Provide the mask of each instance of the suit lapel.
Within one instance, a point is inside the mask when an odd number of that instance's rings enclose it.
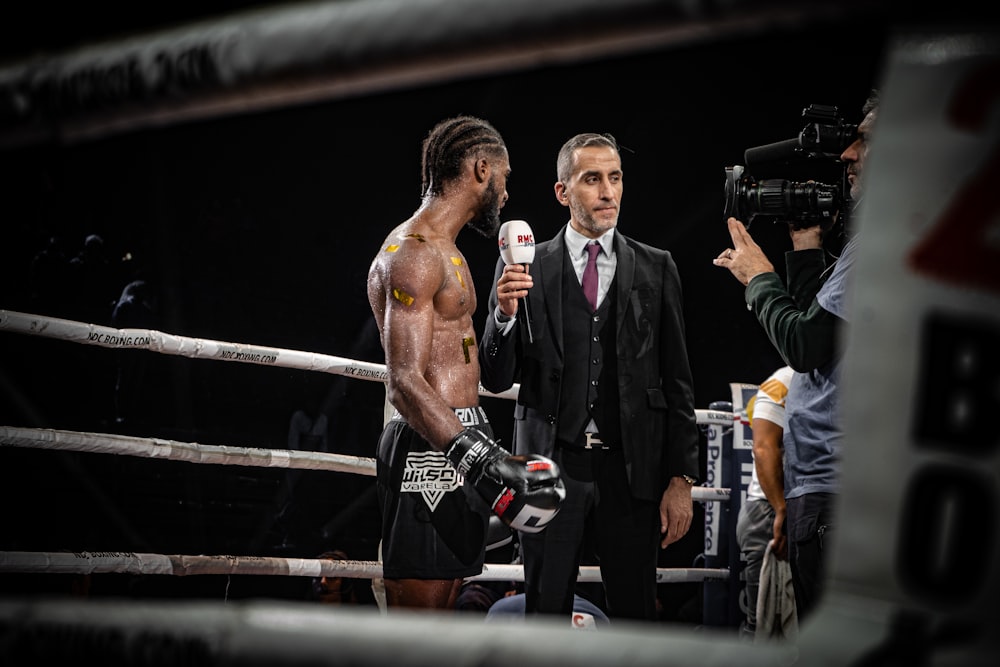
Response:
[[[616,331],[620,333],[628,310],[630,294],[634,280],[635,264],[635,252],[626,242],[623,235],[616,231],[614,238],[614,244],[617,263],[615,283],[616,287],[615,294],[617,303],[616,326]]]
[[[546,245],[545,249],[536,260],[539,272],[536,283],[540,280],[544,287],[542,296],[544,300],[541,310],[547,314],[545,326],[548,326],[548,333],[560,360],[563,356],[562,317],[562,305],[561,288],[563,268],[563,262],[565,255],[565,224],[560,230]]]

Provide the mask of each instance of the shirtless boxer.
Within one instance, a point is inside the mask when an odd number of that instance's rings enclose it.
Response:
[[[503,138],[488,122],[464,115],[439,122],[423,141],[421,204],[411,217],[390,232],[370,266],[367,292],[386,356],[387,397],[396,412],[383,431],[377,450],[377,487],[382,516],[382,559],[387,607],[451,609],[463,579],[482,573],[490,509],[514,529],[538,532],[554,516],[565,493],[556,465],[542,456],[512,456],[494,442],[492,430],[479,401],[479,371],[473,317],[477,302],[469,267],[456,245],[457,234],[467,225],[494,239],[500,226],[499,213],[507,199],[506,185],[511,167]]]

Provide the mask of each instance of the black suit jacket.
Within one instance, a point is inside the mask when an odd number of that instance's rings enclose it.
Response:
[[[635,241],[616,231],[614,246],[618,261],[614,286],[617,302],[616,335],[621,434],[632,495],[658,502],[672,475],[699,477],[699,441],[682,311],[682,292],[678,271],[670,253]],[[522,311],[512,331],[504,337],[494,315],[497,304],[496,283],[505,265],[498,261],[489,300],[489,311],[479,349],[482,387],[497,394],[519,382],[513,439],[514,453],[553,456],[563,369],[566,362],[562,339],[561,277],[567,256],[563,227],[554,238],[538,244],[530,270],[535,284],[526,297],[534,341],[529,344]]]

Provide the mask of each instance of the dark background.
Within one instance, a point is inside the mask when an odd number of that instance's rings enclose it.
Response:
[[[758,34],[350,98],[140,130],[69,145],[54,143],[8,148],[0,158],[4,224],[0,261],[0,308],[110,325],[111,308],[129,279],[146,278],[160,295],[155,329],[183,336],[308,351],[382,363],[365,289],[367,267],[385,234],[419,205],[421,139],[437,120],[462,112],[487,118],[505,135],[513,170],[503,219],[525,218],[539,239],[550,238],[568,218],[552,194],[556,153],[565,139],[580,131],[611,132],[622,144],[625,187],[619,230],[673,253],[683,280],[688,347],[698,408],[730,398],[729,382],[757,383],[782,363],[742,300],[742,285],[710,261],[730,243],[722,218],[724,167],[742,163],[745,148],[798,136],[803,108],[814,103],[835,105],[854,123],[870,88],[877,84],[891,29],[887,20],[786,26]],[[31,551],[128,551],[174,554],[284,555],[311,558],[327,548],[344,547],[352,558],[375,560],[379,521],[370,476],[303,472],[292,507],[284,501],[285,470],[218,466],[5,447],[0,449],[5,527],[0,533],[0,549]],[[210,444],[284,449],[292,411],[311,402],[329,415],[331,451],[371,457],[382,422],[382,384],[296,370],[143,353],[147,365],[138,408],[124,424],[114,422],[115,350],[0,331],[0,424],[130,434]],[[302,583],[263,577],[147,577],[105,575],[93,578],[92,593],[300,597]],[[38,272],[34,257],[55,237],[72,258],[90,233],[102,236],[107,264],[101,275]],[[468,231],[458,238],[475,278],[480,326],[497,255],[496,242]],[[754,176],[837,182],[837,165],[814,162],[753,167]],[[665,617],[698,622],[697,584],[664,586]],[[702,548],[701,513],[687,539],[663,553],[663,567],[697,566]],[[784,226],[765,222],[752,226],[755,237],[783,272]],[[483,399],[500,439],[509,438],[511,401]],[[52,583],[24,575],[3,575],[5,590],[41,590]]]

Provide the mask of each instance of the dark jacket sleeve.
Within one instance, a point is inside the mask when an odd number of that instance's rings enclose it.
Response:
[[[618,317],[622,319],[617,336],[620,413],[620,424],[633,496],[658,502],[673,477],[687,475],[700,478],[699,456],[701,441],[697,425],[692,377],[686,341],[682,287],[677,267],[670,252],[643,244],[623,237],[618,270]]]
[[[772,272],[755,276],[747,286],[745,295],[748,306],[753,310],[772,343],[787,364],[797,371],[804,372],[819,368],[834,359],[837,349],[837,340],[842,320],[820,306],[815,297],[821,286],[824,263],[822,250],[807,250],[787,253],[786,260],[789,289],[785,288],[777,274]]]
[[[668,407],[668,430],[667,435],[668,451],[665,459],[664,480],[668,484],[671,477],[687,475],[697,479],[701,478],[699,459],[701,442],[697,424],[694,400],[693,380],[686,343],[686,330],[682,312],[683,297],[680,276],[672,256],[668,252],[664,270],[663,305],[662,311],[664,319],[661,334],[662,349],[661,358],[662,363],[661,376]]]
[[[504,264],[502,260],[498,260],[489,293],[488,306],[483,334],[479,343],[478,354],[480,366],[480,382],[487,391],[499,393],[511,388],[516,381],[518,368],[517,336],[515,330],[503,335],[494,315],[498,302],[496,291],[496,285],[502,273]]]

